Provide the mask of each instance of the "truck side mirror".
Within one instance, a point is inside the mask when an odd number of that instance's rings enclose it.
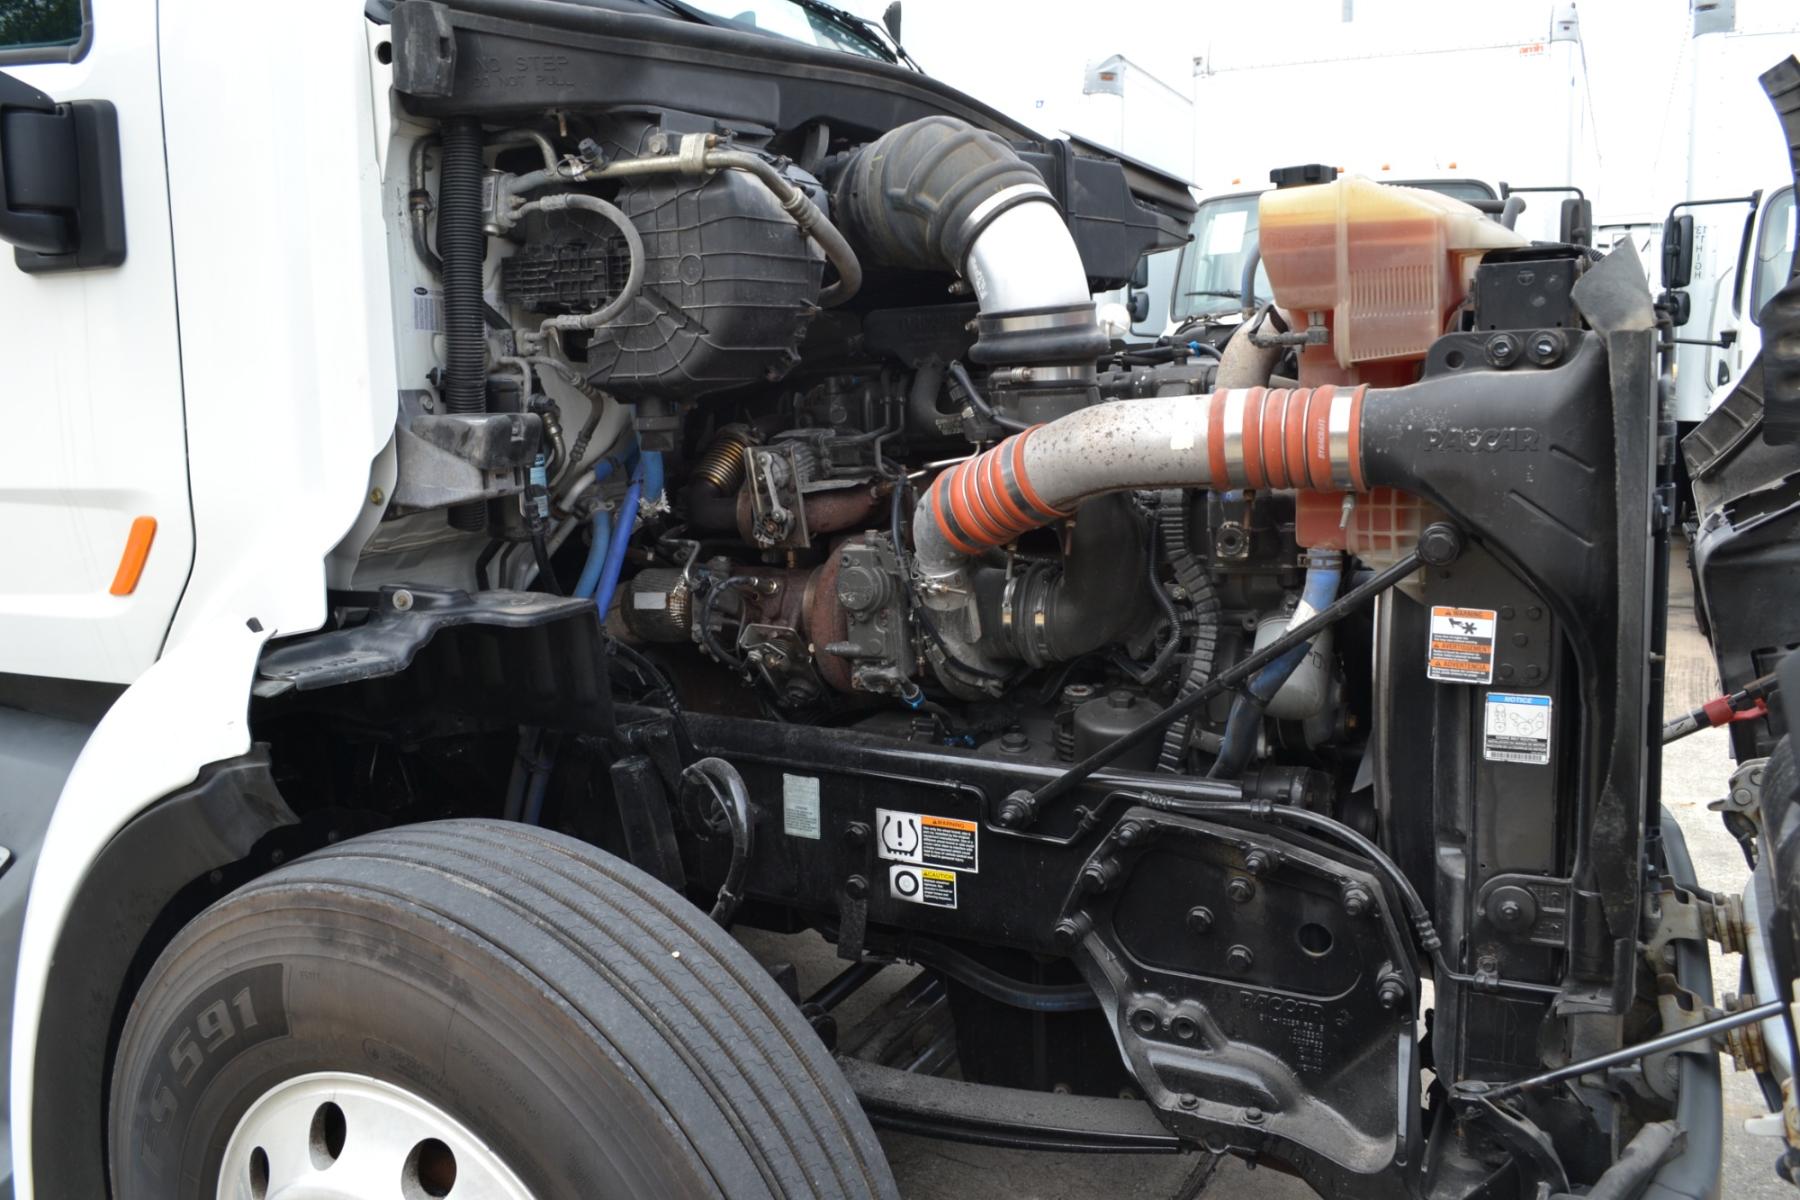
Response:
[[[119,265],[125,258],[124,220],[116,109],[109,101],[85,100],[59,104],[34,87],[0,71],[0,239],[15,245],[15,260],[20,270],[35,272]]]
[[[1592,203],[1584,198],[1572,197],[1561,201],[1559,239],[1566,244],[1592,247],[1594,238]]]
[[[1150,306],[1150,297],[1148,291],[1133,289],[1128,294],[1128,309],[1133,325],[1143,322],[1148,318]]]
[[[1678,328],[1685,326],[1691,318],[1691,297],[1686,291],[1670,289],[1664,292],[1658,299],[1658,303],[1668,312],[1672,326]]]
[[[902,44],[901,34],[902,22],[902,5],[900,0],[893,0],[885,9],[882,19],[884,27],[897,47]]]
[[[1149,267],[1148,256],[1140,256],[1135,265],[1128,285],[1133,289],[1143,289],[1147,287],[1149,282]]]
[[[1664,223],[1662,253],[1662,283],[1664,288],[1670,290],[1685,288],[1691,283],[1694,251],[1694,217],[1690,214],[1684,213],[1670,216]]]

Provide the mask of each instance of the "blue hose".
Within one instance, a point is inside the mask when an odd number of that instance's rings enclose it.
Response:
[[[603,622],[608,612],[622,572],[625,554],[635,526],[636,516],[643,488],[644,462],[648,455],[640,459],[617,515],[607,550],[604,568],[594,598],[600,618]]]
[[[1252,754],[1263,711],[1311,650],[1311,640],[1292,648],[1265,666],[1253,676],[1244,693],[1234,700],[1221,743],[1219,756],[1207,774],[1213,778],[1233,778],[1240,774]],[[1343,556],[1340,551],[1311,551],[1303,584],[1301,605],[1289,623],[1295,623],[1328,606],[1336,597],[1343,576]]]
[[[592,599],[599,584],[608,553],[611,532],[610,513],[603,508],[596,508],[591,521],[591,547],[573,595],[585,599]]]
[[[1342,554],[1335,551],[1314,551],[1311,556],[1302,589],[1302,605],[1311,612],[1317,612],[1328,606],[1335,598],[1341,582],[1343,567]],[[1271,662],[1254,676],[1248,687],[1249,693],[1266,706],[1304,659],[1312,647],[1309,641],[1292,648],[1285,654]]]
[[[643,451],[641,457],[643,468],[643,497],[653,504],[662,496],[664,489],[664,468],[662,452],[654,451]]]
[[[582,598],[592,598],[598,589],[609,550],[612,528],[607,510],[597,509],[592,519],[592,534],[590,550],[573,595]],[[603,482],[619,469],[633,470],[641,459],[635,441],[620,455],[610,455],[599,460],[593,468],[596,484]],[[654,460],[654,471],[657,489],[652,495],[660,494],[662,486],[662,465],[660,452],[649,452],[641,457]]]

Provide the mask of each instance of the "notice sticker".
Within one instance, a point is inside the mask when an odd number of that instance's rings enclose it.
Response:
[[[1543,765],[1549,762],[1552,706],[1551,696],[1490,692],[1486,697],[1483,746],[1484,759],[1495,761]]]
[[[957,874],[952,871],[906,865],[895,865],[890,868],[890,892],[894,898],[908,902],[953,909],[957,907]]]
[[[821,835],[820,800],[819,780],[815,777],[783,774],[783,827],[787,836],[818,840]]]
[[[1428,678],[1445,682],[1484,684],[1491,682],[1493,674],[1497,615],[1496,611],[1435,605],[1431,610],[1428,655]]]
[[[879,857],[886,860],[974,873],[978,873],[978,825],[974,821],[901,811],[877,809],[877,840]]]

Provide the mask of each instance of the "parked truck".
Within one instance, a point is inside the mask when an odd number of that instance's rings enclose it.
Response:
[[[1741,671],[1799,640],[1784,513],[1736,507],[1749,479],[1800,478],[1792,447],[1748,429],[1712,464],[1718,573],[1700,576],[1722,662],[1741,755],[1732,816],[1758,867],[1750,900],[1696,874],[1658,785],[1670,466],[1658,413],[1660,338],[1637,256],[1538,244],[1454,199],[1338,177],[1263,198],[1260,251],[1281,326],[1244,327],[1213,357],[1122,350],[1098,327],[1092,299],[1186,236],[1192,208],[1119,160],[1042,135],[910,67],[899,34],[813,1],[381,0],[268,8],[214,0],[43,3],[0,54],[0,372],[0,882],[12,1195],[31,1198],[897,1196],[875,1128],[1040,1151],[1227,1154],[1282,1167],[1328,1197],[1712,1196],[1721,1153],[1717,1040],[1729,1034],[1779,1098],[1789,1070],[1800,803],[1781,690]],[[844,969],[816,992],[733,936],[753,928],[822,938]],[[1746,957],[1757,995],[1717,1010],[1708,941]],[[844,999],[902,973],[908,981],[853,1026]]]
[[[1686,298],[1680,301],[1675,397],[1678,420],[1689,429],[1721,401],[1755,357],[1761,344],[1760,310],[1786,280],[1792,237],[1793,194],[1789,165],[1775,137],[1767,104],[1755,82],[1760,69],[1782,56],[1800,51],[1800,18],[1790,5],[1762,0],[1696,1],[1691,6],[1691,36],[1681,61],[1676,91],[1685,95],[1684,153],[1676,159],[1669,220],[1681,224],[1672,251],[1687,276],[1666,281]]]
[[[1421,186],[1498,209],[1518,195],[1507,222],[1534,239],[1556,240],[1566,233],[1565,202],[1581,203],[1597,182],[1600,154],[1575,3],[1517,0],[1485,7],[1478,22],[1454,6],[1308,4],[1291,15],[1278,39],[1249,22],[1223,25],[1193,64],[1195,113],[1233,116],[1197,121],[1195,158],[1202,205],[1171,304],[1173,322],[1231,317],[1241,290],[1237,272],[1255,248],[1254,196],[1268,187],[1270,170],[1314,163],[1384,182]],[[1508,97],[1508,122],[1518,136],[1484,137],[1453,104],[1438,101],[1473,88]],[[1592,230],[1590,206],[1572,224]]]

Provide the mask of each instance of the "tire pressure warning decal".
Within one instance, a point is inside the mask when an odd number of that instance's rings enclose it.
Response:
[[[1483,755],[1486,760],[1541,765],[1548,764],[1551,733],[1552,700],[1548,695],[1518,694],[1491,692],[1486,697],[1483,731]]]
[[[894,898],[908,902],[953,909],[957,907],[957,873],[953,871],[897,864],[889,868],[890,892]]]
[[[1497,611],[1439,605],[1431,608],[1428,655],[1428,678],[1444,682],[1483,684],[1491,682],[1493,674]]]
[[[877,841],[879,857],[891,861],[975,873],[979,872],[978,855],[979,827],[975,821],[910,812],[877,809]]]

